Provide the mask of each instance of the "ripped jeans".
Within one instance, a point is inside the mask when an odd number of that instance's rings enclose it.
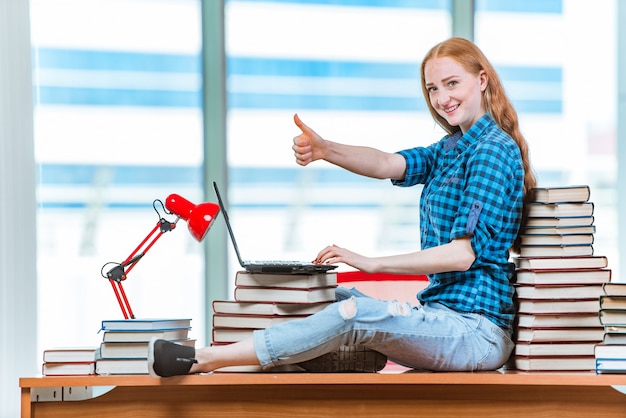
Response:
[[[317,357],[334,350],[343,345],[363,345],[384,354],[395,363],[415,369],[433,371],[471,371],[494,370],[506,363],[515,345],[507,333],[480,314],[459,313],[437,303],[429,303],[423,306],[414,307],[406,303],[378,300],[365,295],[357,290],[337,287],[337,302],[330,305],[322,311],[302,319],[292,320],[254,333],[254,345],[257,357],[264,368],[297,363]]]

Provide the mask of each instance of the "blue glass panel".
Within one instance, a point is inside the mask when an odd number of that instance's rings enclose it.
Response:
[[[476,10],[479,11],[499,12],[520,13],[545,13],[562,14],[563,11],[562,0],[476,0]]]

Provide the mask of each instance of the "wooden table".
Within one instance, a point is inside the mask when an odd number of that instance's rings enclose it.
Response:
[[[144,376],[25,377],[20,379],[22,417],[62,417],[66,418],[103,417],[210,417],[214,416],[247,417],[381,417],[385,416],[398,417],[514,417],[626,417],[626,375],[596,375],[592,373],[552,373],[489,372],[485,373],[404,373],[388,374],[228,373],[159,378]],[[92,391],[95,397],[83,400],[67,400],[71,398],[90,398]],[[57,401],[42,401],[54,395]],[[98,397],[95,392],[106,392]]]

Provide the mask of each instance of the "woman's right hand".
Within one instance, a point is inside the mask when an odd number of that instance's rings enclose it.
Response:
[[[292,147],[297,163],[302,166],[305,166],[314,161],[320,159],[324,159],[326,146],[326,141],[315,132],[302,122],[297,114],[294,114],[294,121],[302,133],[294,138]]]

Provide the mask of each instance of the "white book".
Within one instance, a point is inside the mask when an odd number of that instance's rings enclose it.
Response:
[[[96,362],[96,374],[101,375],[114,375],[137,374],[149,374],[148,369],[148,359],[103,359]]]
[[[187,338],[190,328],[174,328],[176,329],[158,330],[141,330],[137,331],[129,330],[109,331],[105,331],[103,335],[103,342],[149,342],[153,337],[161,339],[172,340],[183,340]]]
[[[517,369],[527,371],[591,371],[595,369],[596,363],[594,356],[547,357],[529,357],[515,356],[514,363]]]
[[[234,294],[236,301],[259,302],[277,302],[300,303],[314,303],[331,301],[335,301],[335,287],[329,287],[314,289],[296,289],[274,288],[246,287],[236,287]]]
[[[191,319],[186,318],[182,319],[176,318],[154,318],[150,319],[123,319],[103,320],[102,322],[101,329],[105,331],[112,330],[112,331],[121,330],[158,330],[184,328],[190,328]]]
[[[516,280],[516,284],[537,285],[565,285],[588,284],[602,284],[610,281],[612,273],[611,269],[594,269],[540,270],[536,270],[518,269],[515,274]]]
[[[100,348],[101,359],[134,359],[132,358],[145,359],[148,357],[148,350],[149,342],[102,342]],[[185,340],[177,340],[171,341],[179,344],[192,347],[195,346],[195,340],[191,339]]]
[[[592,256],[594,252],[593,245],[529,245],[520,247],[520,257],[564,257],[587,256]]]
[[[602,341],[604,333],[603,328],[598,328],[544,329],[520,328],[517,329],[517,341],[526,342],[574,342],[593,341],[598,342]]]
[[[598,299],[597,303],[599,309],[599,297],[603,293],[602,286],[597,284],[590,284],[588,285],[516,285],[515,290],[518,297],[522,299],[577,299]]]
[[[591,269],[604,268],[608,267],[608,258],[605,256],[597,256],[555,257],[543,257],[513,257],[512,261],[518,269],[528,269],[532,270],[547,269]]]
[[[528,328],[561,328],[566,327],[575,328],[602,327],[598,313],[584,314],[529,314],[521,313],[517,315],[518,326]]]
[[[238,271],[235,276],[235,286],[256,287],[300,288],[307,289],[333,286],[337,286],[337,272],[331,272],[307,275],[301,274],[278,274],[252,273],[245,271]]]
[[[43,362],[69,363],[74,362],[78,363],[83,362],[94,362],[98,355],[98,347],[59,347],[57,348],[52,348],[44,350],[43,355]]]
[[[333,302],[309,303],[283,303],[263,302],[259,303],[253,302],[241,302],[230,300],[215,300],[212,303],[214,313],[219,314],[261,315],[309,315],[320,311]]]
[[[594,355],[595,342],[581,343],[576,342],[562,343],[554,343],[550,342],[544,343],[532,343],[518,342],[515,346],[515,355],[528,357],[533,356],[589,356]]]
[[[264,316],[242,315],[227,315],[217,314],[213,316],[213,326],[216,328],[247,328],[262,329],[270,327],[274,325],[297,319],[305,318],[307,316]]]

